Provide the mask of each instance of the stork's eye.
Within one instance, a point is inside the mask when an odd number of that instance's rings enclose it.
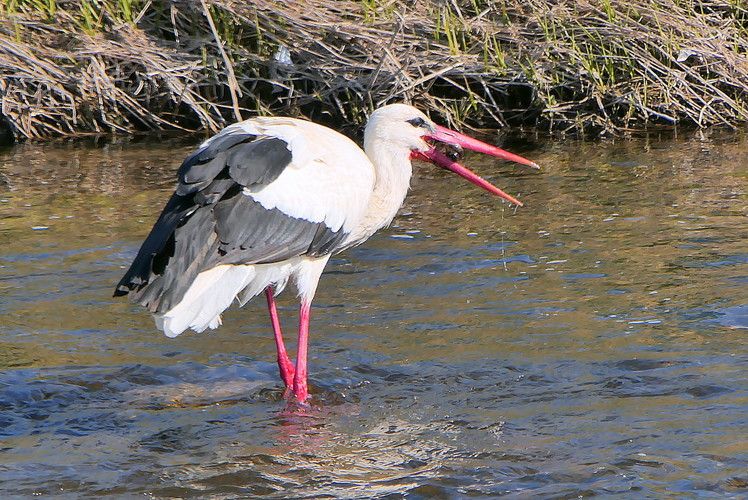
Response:
[[[426,122],[423,118],[419,117],[417,117],[406,121],[414,127],[419,128],[426,127],[427,123]]]

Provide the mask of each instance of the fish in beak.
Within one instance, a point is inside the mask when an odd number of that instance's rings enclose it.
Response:
[[[436,132],[422,136],[426,141],[436,141],[450,145],[453,145],[501,158],[535,168],[540,168],[537,164],[519,156],[460,133],[441,126],[436,125]],[[497,195],[506,200],[519,206],[524,206],[521,202],[471,171],[434,146],[429,149],[422,151],[413,151],[410,157],[427,161],[452,171],[468,180],[477,186]]]

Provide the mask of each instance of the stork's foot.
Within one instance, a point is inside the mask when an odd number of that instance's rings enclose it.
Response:
[[[284,392],[283,397],[289,405],[299,405],[305,407],[310,407],[311,396],[307,394],[304,400],[299,399],[296,394],[291,387],[286,387]]]
[[[299,402],[302,403],[306,402],[309,396],[306,365],[303,362],[299,367],[299,361],[297,361],[297,368],[295,372],[292,386],[294,395]]]
[[[293,395],[299,403],[304,404],[308,402],[310,398],[310,396],[306,387],[305,385],[302,390],[294,390],[294,394]]]

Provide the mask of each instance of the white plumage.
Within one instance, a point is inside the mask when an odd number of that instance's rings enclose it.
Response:
[[[289,278],[293,277],[298,290],[300,299],[312,302],[318,280],[330,256],[314,259],[299,257],[276,264],[236,265],[221,265],[200,273],[194,281],[181,301],[164,314],[154,314],[156,326],[170,338],[174,338],[189,328],[199,333],[209,328],[214,329],[222,325],[221,314],[235,302],[241,306],[270,286],[274,286],[277,295],[285,288]]]
[[[366,211],[375,180],[374,168],[366,154],[352,141],[338,132],[307,121],[284,118],[264,118],[244,121],[240,125],[243,130],[281,139],[286,141],[294,159],[273,183],[255,189],[245,188],[245,193],[261,203],[266,208],[277,208],[291,216],[314,222],[323,222],[335,232],[341,228],[348,233],[357,226]]]

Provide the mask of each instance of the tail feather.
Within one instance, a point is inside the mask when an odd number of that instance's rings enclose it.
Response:
[[[229,307],[236,298],[239,293],[253,281],[256,275],[255,266],[220,265],[207,271],[200,272],[184,296],[181,301],[165,313],[155,315],[157,327],[170,337],[175,337],[190,328],[199,333],[208,328],[214,329],[221,325],[221,313]]]

